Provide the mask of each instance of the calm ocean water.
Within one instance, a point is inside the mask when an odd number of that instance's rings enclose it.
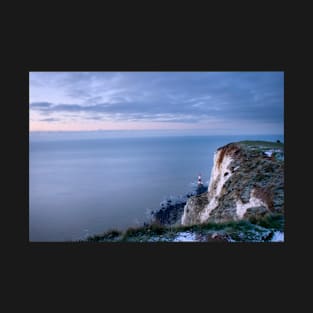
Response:
[[[283,140],[283,136],[275,135],[264,135],[260,136],[192,136],[162,137],[86,139],[48,140],[40,139],[34,140],[30,137],[29,156],[29,218],[29,241],[62,241],[82,239],[89,235],[100,233],[112,228],[123,229],[141,224],[146,220],[147,210],[158,208],[161,201],[166,200],[170,196],[179,196],[191,191],[194,187],[200,172],[204,182],[208,182],[213,161],[214,151],[219,147],[230,142],[248,139],[271,140]]]

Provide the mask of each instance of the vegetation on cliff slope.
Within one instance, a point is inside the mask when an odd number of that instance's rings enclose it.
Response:
[[[189,233],[193,239],[189,241],[204,242],[212,242],[216,241],[233,242],[266,242],[271,240],[276,231],[284,232],[284,218],[282,214],[273,214],[271,213],[262,218],[256,219],[236,221],[232,221],[221,223],[209,223],[187,226],[166,226],[154,223],[140,227],[130,228],[123,232],[116,230],[111,230],[98,235],[88,237],[85,241],[90,242],[170,242],[179,241],[181,240],[176,240],[181,233]]]

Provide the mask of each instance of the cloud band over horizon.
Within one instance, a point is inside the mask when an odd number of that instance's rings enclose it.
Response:
[[[283,133],[284,127],[284,72],[278,72],[30,72],[30,97],[29,101],[30,115],[30,131],[75,130],[96,130],[151,129],[204,130],[214,133]]]

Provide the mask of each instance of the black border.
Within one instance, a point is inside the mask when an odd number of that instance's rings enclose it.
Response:
[[[246,293],[245,298],[253,294],[253,287],[260,291],[260,284],[272,286],[285,281],[286,272],[283,265],[290,264],[291,251],[299,245],[294,235],[295,229],[296,214],[293,209],[296,200],[292,188],[296,187],[289,175],[288,171],[292,172],[291,162],[296,154],[292,147],[291,133],[288,129],[292,124],[292,114],[290,109],[295,100],[295,93],[291,92],[296,79],[293,75],[290,65],[285,62],[281,47],[270,54],[265,47],[266,53],[258,51],[253,54],[239,56],[239,51],[229,51],[219,54],[210,53],[206,50],[199,54],[198,48],[191,54],[189,49],[187,53],[193,56],[188,58],[179,54],[159,57],[149,55],[148,60],[143,58],[141,53],[135,60],[130,52],[125,62],[125,51],[115,54],[102,52],[95,55],[88,53],[81,58],[82,53],[75,57],[75,51],[70,50],[60,54],[52,50],[48,55],[43,54],[40,59],[38,50],[31,59],[29,52],[16,63],[11,77],[13,98],[11,115],[16,122],[12,134],[13,147],[10,156],[13,166],[14,177],[10,182],[12,187],[10,197],[13,215],[14,233],[9,229],[10,238],[9,248],[17,253],[17,257],[12,264],[17,272],[26,276],[30,284],[33,277],[41,283],[41,275],[58,283],[54,276],[67,281],[72,280],[75,284],[79,279],[90,282],[91,276],[105,285],[110,276],[110,282],[119,281],[127,285],[126,291],[131,291],[132,287],[126,284],[134,284],[147,289],[142,295],[149,294],[149,285],[154,293],[154,281],[161,282],[161,294],[167,291],[174,294],[176,289],[187,288],[176,296],[177,302],[184,302],[184,297],[190,292],[209,301],[210,296],[197,281],[227,294],[237,291],[237,285],[242,285]],[[285,112],[286,184],[285,188],[286,210],[286,228],[285,243],[257,243],[217,244],[143,244],[43,243],[28,243],[28,113],[28,71],[86,71],[101,70],[112,71],[132,70],[183,71],[285,71]],[[124,286],[113,283],[112,288],[118,293]],[[89,284],[84,290],[91,288]],[[270,292],[277,292],[275,288]]]

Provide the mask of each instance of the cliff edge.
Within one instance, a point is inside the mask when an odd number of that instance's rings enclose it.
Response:
[[[212,222],[216,223],[246,219],[250,220],[265,216],[269,213],[284,213],[284,147],[283,143],[277,142],[255,141],[242,141],[240,142],[231,143],[217,149],[214,155],[214,159],[208,191],[200,195],[189,198],[185,206],[181,221],[181,225],[191,225]]]

